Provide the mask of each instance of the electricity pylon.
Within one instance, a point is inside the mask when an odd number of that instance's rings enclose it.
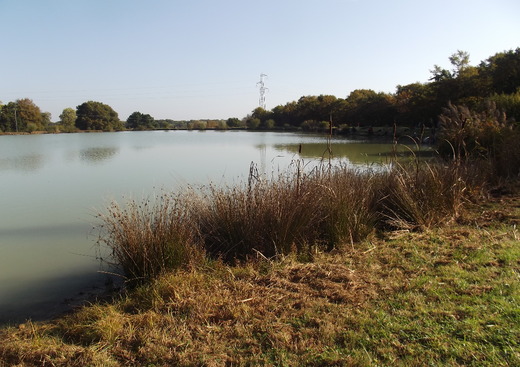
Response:
[[[265,87],[264,78],[267,78],[267,75],[262,73],[261,75],[260,73],[260,80],[257,84],[257,87],[258,85],[260,90],[259,107],[266,109],[265,96],[265,95],[269,88]]]

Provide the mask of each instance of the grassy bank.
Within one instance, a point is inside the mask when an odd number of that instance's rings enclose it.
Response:
[[[0,330],[0,365],[52,366],[168,366],[274,365],[285,366],[361,366],[384,365],[512,366],[520,364],[520,292],[518,274],[520,266],[520,234],[517,227],[520,222],[520,200],[518,195],[506,195],[479,205],[469,205],[451,224],[417,232],[406,230],[390,231],[370,236],[346,250],[327,253],[315,251],[304,259],[291,255],[279,257],[277,261],[268,260],[259,255],[243,266],[231,266],[219,261],[206,261],[190,268],[167,274],[110,302],[93,304],[73,314],[48,323],[28,323]]]

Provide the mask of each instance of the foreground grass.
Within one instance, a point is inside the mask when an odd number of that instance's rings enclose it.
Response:
[[[315,253],[299,258],[289,256],[273,261],[261,258],[241,266],[229,266],[216,262],[164,275],[154,282],[139,288],[108,303],[95,303],[72,314],[48,323],[28,323],[0,330],[0,366],[172,366],[270,365],[285,366],[359,366],[388,365],[507,366],[520,365],[520,234],[517,227],[520,222],[520,200],[516,195],[468,209],[454,224],[417,233],[405,231],[390,232],[379,237],[371,236],[365,241],[332,253]]]

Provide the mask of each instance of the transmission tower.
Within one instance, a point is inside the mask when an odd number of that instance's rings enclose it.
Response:
[[[260,94],[259,103],[259,107],[266,109],[265,96],[265,95],[269,88],[265,87],[264,78],[267,78],[267,75],[262,73],[261,75],[260,73],[260,80],[257,84],[258,87],[259,85]]]

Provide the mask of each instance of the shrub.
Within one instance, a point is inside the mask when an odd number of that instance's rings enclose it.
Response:
[[[31,133],[37,131],[38,127],[35,123],[29,122],[31,123],[27,123],[26,128],[26,132]]]

